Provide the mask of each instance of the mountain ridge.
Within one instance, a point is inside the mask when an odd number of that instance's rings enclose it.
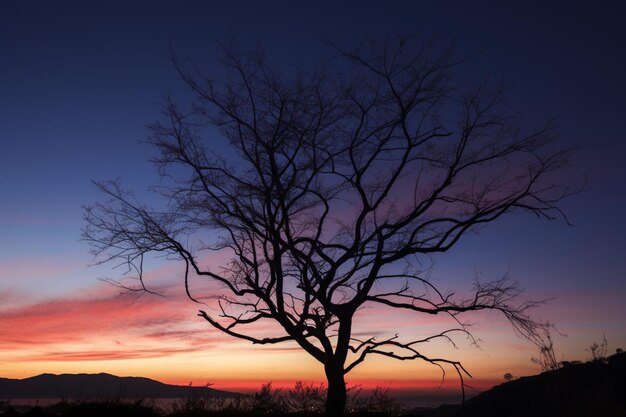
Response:
[[[598,360],[577,364],[567,364],[558,369],[547,371],[537,375],[523,377],[498,385],[471,398],[463,406],[449,404],[421,413],[424,417],[516,417],[524,416],[541,417],[589,417],[593,416],[626,417],[626,357],[626,353],[620,352],[602,360]]]
[[[27,399],[45,399],[54,398],[87,400],[96,399],[141,398],[182,398],[190,396],[199,396],[219,398],[237,397],[242,394],[205,387],[201,387],[174,385],[167,384],[144,377],[122,377],[106,373],[98,373],[60,374],[45,373],[22,379],[0,378],[0,399],[22,398]]]

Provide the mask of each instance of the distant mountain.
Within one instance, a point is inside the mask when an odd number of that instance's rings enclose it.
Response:
[[[179,398],[191,396],[202,396],[219,398],[236,397],[240,394],[203,387],[197,387],[170,385],[146,378],[138,377],[120,377],[104,373],[98,374],[44,374],[24,379],[14,379],[0,378],[0,400],[15,398],[35,398],[39,399],[58,398],[81,400],[129,398]]]
[[[593,417],[597,416],[616,417],[626,417],[626,353],[619,353],[612,356],[606,361],[595,361],[579,364],[571,364],[556,370],[545,372],[535,376],[525,377],[497,386],[467,401],[464,407],[458,406],[444,406],[421,414],[428,417],[443,416],[452,417],[513,417],[522,416],[545,417]]]

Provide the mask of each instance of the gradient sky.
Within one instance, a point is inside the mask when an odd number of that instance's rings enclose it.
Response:
[[[586,181],[586,190],[562,203],[573,226],[521,216],[507,217],[459,243],[451,252],[436,258],[432,277],[444,288],[469,289],[476,270],[493,279],[506,273],[522,282],[531,298],[556,298],[535,312],[568,336],[555,338],[557,357],[572,360],[588,358],[585,348],[605,334],[611,351],[626,344],[626,225],[622,218],[626,205],[626,77],[626,32],[623,2],[510,2],[397,2],[236,2],[227,5],[197,1],[157,2],[4,0],[0,2],[0,377],[22,378],[41,373],[109,372],[120,375],[140,375],[178,384],[214,382],[217,388],[251,387],[266,381],[320,380],[322,368],[292,345],[259,348],[218,333],[194,315],[197,307],[183,297],[178,265],[154,264],[149,276],[169,297],[120,297],[116,289],[96,280],[100,277],[119,277],[122,271],[92,266],[87,244],[79,240],[83,205],[102,199],[90,181],[120,178],[125,185],[141,193],[158,178],[148,161],[152,150],[140,142],[148,135],[145,125],[160,119],[158,102],[168,91],[184,98],[186,92],[166,58],[170,47],[180,56],[192,58],[209,73],[216,62],[214,39],[233,36],[246,46],[264,45],[274,64],[306,66],[330,54],[321,37],[352,45],[367,37],[379,37],[404,31],[439,35],[456,42],[458,56],[479,55],[463,67],[469,79],[487,75],[507,82],[507,103],[522,125],[538,124],[549,117],[556,117],[562,145],[579,148],[566,174],[575,185]],[[501,380],[505,371],[521,376],[539,371],[530,361],[534,347],[515,338],[511,329],[496,315],[476,315],[475,335],[483,340],[481,351],[461,341],[458,352],[435,345],[452,358],[460,358],[476,379],[472,384],[480,388]],[[426,365],[377,358],[350,374],[349,381],[398,387],[435,388],[440,374]],[[363,330],[395,327],[405,331],[426,332],[438,323],[385,310],[367,310],[358,318]]]

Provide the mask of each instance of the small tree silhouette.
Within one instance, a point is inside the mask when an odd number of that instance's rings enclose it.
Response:
[[[553,325],[547,324],[541,328],[537,335],[539,336],[537,345],[539,348],[539,358],[531,358],[532,362],[540,366],[542,371],[550,371],[558,369],[562,367],[562,362],[556,360],[552,335]]]
[[[369,395],[367,395],[361,399],[356,401],[355,407],[364,411],[377,413],[381,413],[383,415],[393,415],[397,414],[401,411],[402,407],[389,393],[389,387],[376,386]]]
[[[277,414],[286,412],[288,407],[286,402],[282,395],[280,389],[272,389],[272,384],[271,382],[263,384],[260,390],[252,394],[249,398],[249,404],[250,410],[256,414]]]
[[[324,384],[315,384],[311,383],[307,385],[301,381],[296,381],[293,389],[288,392],[288,397],[289,407],[292,411],[309,413],[322,411],[324,407],[324,400],[327,394],[327,390]]]
[[[595,342],[589,346],[586,350],[591,353],[592,357],[592,361],[599,361],[604,362],[607,358],[608,346],[608,342],[606,338],[605,334],[603,334],[603,339],[601,343]]]

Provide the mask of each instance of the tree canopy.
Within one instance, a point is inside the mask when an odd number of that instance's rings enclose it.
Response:
[[[190,290],[189,279],[206,279],[221,284],[216,315],[203,308],[199,313],[211,326],[231,336],[262,345],[293,341],[323,365],[328,381],[327,412],[342,413],[346,398],[344,376],[373,354],[399,359],[420,359],[438,366],[453,366],[462,379],[470,373],[455,359],[426,356],[419,345],[439,338],[453,342],[454,332],[471,336],[461,316],[473,311],[494,310],[504,314],[518,334],[540,344],[540,324],[527,314],[537,303],[520,299],[521,286],[505,278],[475,283],[473,295],[463,297],[443,292],[427,277],[421,257],[446,252],[467,234],[510,213],[524,212],[548,219],[564,217],[557,203],[569,193],[555,175],[567,162],[569,152],[555,145],[555,131],[550,121],[534,129],[520,129],[502,104],[501,90],[485,82],[473,84],[456,77],[459,67],[452,50],[420,38],[398,38],[381,42],[370,41],[353,50],[334,46],[335,57],[310,70],[293,69],[283,74],[269,66],[262,51],[240,52],[235,45],[223,46],[224,75],[214,80],[189,63],[171,58],[181,78],[197,97],[186,107],[166,98],[163,120],[151,126],[150,142],[160,153],[154,161],[167,185],[159,188],[167,208],[157,210],[139,202],[116,182],[97,184],[111,199],[87,208],[84,235],[101,261],[121,260],[138,273],[139,290],[149,290],[142,278],[144,256],[150,252],[173,255],[185,264],[184,285],[190,299],[201,300]],[[374,335],[356,338],[352,323],[355,313],[367,305],[381,305],[424,315],[448,315],[455,325],[440,333],[417,339],[400,335],[378,339]],[[205,265],[201,257],[202,251],[225,251],[231,258],[225,265]],[[261,337],[247,330],[262,322],[273,322],[281,331]]]

